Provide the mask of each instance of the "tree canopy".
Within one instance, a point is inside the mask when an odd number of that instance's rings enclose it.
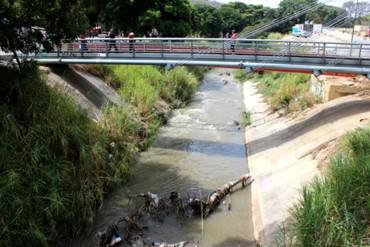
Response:
[[[30,1],[26,0],[0,0],[0,48],[5,51],[14,51],[19,50],[25,52],[34,52],[39,50],[41,44],[45,50],[51,48],[52,44],[58,43],[62,39],[74,38],[83,30],[87,28],[87,18],[81,11],[84,3],[80,0],[34,0]]]

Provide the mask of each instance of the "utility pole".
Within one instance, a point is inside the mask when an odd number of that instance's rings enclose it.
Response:
[[[357,18],[358,10],[358,0],[356,2],[355,10],[355,14],[353,24],[353,26],[351,38],[351,43],[353,43],[355,27],[356,22]]]
[[[355,10],[355,14],[353,22],[353,26],[352,30],[351,41],[350,56],[352,56],[353,48],[354,32],[356,22],[357,18],[358,6],[358,0],[356,2]]]

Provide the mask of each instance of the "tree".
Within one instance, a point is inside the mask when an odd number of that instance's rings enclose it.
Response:
[[[356,8],[356,2],[352,1],[348,1],[343,4],[343,8],[351,18],[359,17],[369,15],[370,13],[370,2],[362,1],[363,2],[358,2],[358,6]],[[355,16],[356,14],[356,10],[357,12],[357,16]]]
[[[222,30],[221,21],[221,16],[217,8],[213,7],[209,5],[200,4],[194,6],[193,15],[193,31],[198,32],[199,32],[200,35],[208,37],[217,37]]]
[[[63,39],[75,38],[80,32],[86,28],[87,19],[84,13],[82,0],[34,0],[30,1],[26,0],[0,0],[0,48],[7,52],[11,50],[20,66],[20,62],[16,53],[18,50],[25,53],[34,52],[38,52],[41,48],[47,50],[51,49],[54,44],[58,44]]]
[[[190,33],[191,29],[191,7],[188,0],[153,0],[149,1],[131,0],[109,0],[105,2],[105,6],[100,15],[100,18],[107,28],[113,28],[127,32],[133,31],[138,34],[144,34],[153,28],[157,28],[160,33],[165,36],[184,36]]]

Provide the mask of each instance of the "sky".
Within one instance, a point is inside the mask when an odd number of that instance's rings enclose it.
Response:
[[[281,0],[238,0],[236,1],[242,2],[249,4],[261,4],[270,7],[277,7],[280,1]],[[340,7],[342,6],[344,2],[349,1],[347,0],[332,0],[326,4],[331,5],[332,5]],[[236,0],[216,0],[219,2],[225,3],[234,1]],[[322,0],[320,2],[326,2],[329,0]]]

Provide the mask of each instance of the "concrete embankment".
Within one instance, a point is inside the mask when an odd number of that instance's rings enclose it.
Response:
[[[74,66],[57,65],[46,67],[41,67],[42,70],[46,72],[48,84],[55,87],[59,87],[75,100],[83,109],[86,109],[92,119],[98,120],[100,115],[100,111],[106,104],[113,104],[123,106],[125,103],[113,88],[109,87],[106,83],[99,78],[80,70],[77,70]]]
[[[318,166],[318,160],[314,160],[312,153],[326,143],[336,139],[348,131],[365,124],[370,117],[370,97],[366,95],[346,96],[318,106],[295,119],[280,118],[269,112],[268,107],[264,102],[262,96],[258,94],[253,82],[245,82],[244,87],[244,101],[246,110],[251,112],[252,118],[252,126],[246,130],[246,140],[248,152],[248,161],[251,174],[255,180],[251,187],[252,201],[252,211],[255,237],[265,246],[270,246],[281,225],[289,216],[289,209],[299,197],[299,193],[302,185],[312,181],[313,177],[320,174]]]

